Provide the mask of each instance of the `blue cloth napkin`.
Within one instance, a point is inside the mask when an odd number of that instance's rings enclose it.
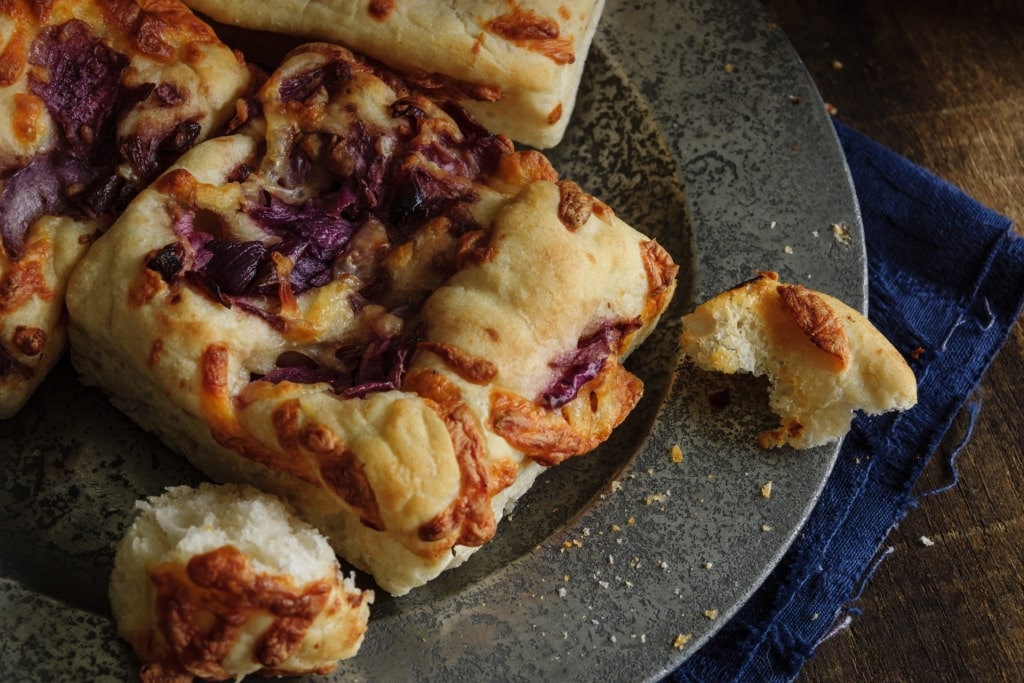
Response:
[[[955,187],[837,121],[836,128],[851,171],[863,218],[869,270],[869,318],[908,359],[918,379],[919,404],[907,413],[856,418],[820,500],[784,559],[749,601],[721,631],[665,680],[670,682],[787,681],[795,678],[818,644],[858,612],[853,604],[875,567],[883,540],[918,502],[913,485],[1007,337],[1024,304],[1024,240],[1015,233],[1009,219],[991,211]]]

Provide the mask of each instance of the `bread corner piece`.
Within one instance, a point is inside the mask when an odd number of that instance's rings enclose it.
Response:
[[[251,673],[272,677],[334,671],[339,660],[354,656],[362,642],[374,593],[357,589],[351,577],[343,577],[333,550],[317,530],[298,519],[279,499],[246,486],[204,484],[197,488],[179,486],[137,504],[140,513],[118,545],[110,585],[111,606],[120,632],[140,657],[142,681],[189,681],[193,676],[213,680],[239,679]]]
[[[758,443],[765,449],[788,444],[796,448],[810,448],[840,439],[848,432],[855,410],[873,414],[912,408],[917,402],[916,378],[900,353],[864,316],[838,299],[802,286],[780,283],[775,272],[763,272],[753,279],[708,300],[683,318],[682,346],[685,353],[702,369],[726,373],[748,373],[769,378],[769,408],[780,417],[779,427],[761,432]]]
[[[533,0],[475,0],[354,3],[348,0],[323,0],[318,2],[185,0],[190,7],[224,24],[335,43],[377,60],[401,72],[424,87],[457,94],[461,104],[490,130],[540,149],[553,147],[562,140],[573,111],[585,63],[604,8],[604,0],[563,0],[557,4]]]

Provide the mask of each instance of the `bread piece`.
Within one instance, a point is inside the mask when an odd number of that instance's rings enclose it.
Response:
[[[623,359],[649,334],[673,294],[677,267],[661,246],[624,223],[606,206],[557,174],[538,151],[515,152],[509,139],[485,132],[454,102],[432,102],[393,74],[339,47],[312,43],[293,53],[246,107],[246,131],[198,145],[133,203],[76,270],[68,294],[74,362],[84,381],[107,389],[117,405],[219,481],[245,481],[288,497],[349,562],[371,573],[383,589],[400,595],[462,561],[492,537],[507,504],[517,499],[544,468],[596,448],[641,398],[642,383],[622,366]]]
[[[178,0],[55,0],[51,2],[10,1],[0,4],[0,419],[16,414],[63,352],[66,340],[64,292],[71,270],[92,242],[132,196],[178,156],[229,119],[250,78],[247,66]]]
[[[238,679],[252,673],[270,677],[334,671],[339,660],[356,655],[366,630],[373,593],[357,589],[351,577],[343,577],[336,557],[324,537],[272,496],[245,486],[204,484],[195,489],[184,486],[170,488],[163,494],[138,503],[139,515],[118,544],[110,586],[110,601],[120,634],[132,645],[140,660],[142,681],[189,681],[194,676],[212,680]]]
[[[703,369],[727,373],[743,372],[766,377],[770,380],[769,406],[781,419],[779,427],[760,433],[759,444],[764,449],[788,444],[804,449],[840,439],[847,433],[855,410],[872,414],[909,409],[917,402],[915,376],[901,355],[863,315],[837,299],[801,286],[779,283],[777,273],[765,272],[756,278],[720,294],[702,304],[683,318],[682,348]]]
[[[403,0],[399,2],[375,0],[327,0],[313,3],[294,0],[185,0],[192,8],[226,24],[337,43],[383,62],[422,81],[461,92],[463,104],[490,130],[508,135],[514,140],[540,148],[552,147],[561,140],[573,110],[586,58],[603,9],[604,0],[564,0],[558,3],[523,0],[512,3],[502,0]]]

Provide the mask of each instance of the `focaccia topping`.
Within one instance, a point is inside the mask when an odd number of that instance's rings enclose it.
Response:
[[[248,160],[237,181],[215,190],[179,169],[164,177],[159,185],[181,202],[173,208],[176,239],[151,255],[146,265],[170,285],[195,287],[224,306],[238,308],[264,318],[283,330],[300,314],[299,300],[315,299],[317,288],[342,287],[351,316],[375,320],[373,336],[338,340],[334,349],[315,359],[297,352],[280,357],[275,367],[253,377],[261,381],[326,382],[342,396],[354,397],[399,387],[406,358],[417,342],[414,320],[422,298],[468,260],[486,259],[486,232],[480,209],[497,196],[495,188],[555,177],[549,163],[533,153],[516,153],[508,139],[485,131],[459,104],[430,100],[390,72],[341,48],[313,45],[298,50],[248,104],[244,130],[260,133],[266,140],[266,155]],[[573,183],[565,183],[565,219],[578,227],[589,219],[594,201]]]

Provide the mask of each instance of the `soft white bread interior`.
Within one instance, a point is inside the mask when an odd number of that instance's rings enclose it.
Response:
[[[917,401],[916,378],[900,353],[862,314],[835,298],[800,286],[779,283],[777,273],[768,272],[710,299],[683,318],[682,348],[703,369],[726,373],[750,373],[770,379],[769,406],[780,419],[780,426],[760,433],[759,443],[764,449],[788,444],[797,448],[807,448],[838,440],[848,432],[855,410],[873,414],[910,409]]]
[[[373,592],[357,590],[352,578],[342,576],[336,557],[323,535],[296,517],[279,499],[246,486],[202,484],[198,489],[180,485],[138,504],[139,515],[118,545],[110,585],[110,600],[120,634],[129,641],[142,662],[141,674],[143,681],[190,680],[191,675],[215,680],[238,679],[248,674],[285,675],[331,672],[339,660],[355,655],[365,634]]]

